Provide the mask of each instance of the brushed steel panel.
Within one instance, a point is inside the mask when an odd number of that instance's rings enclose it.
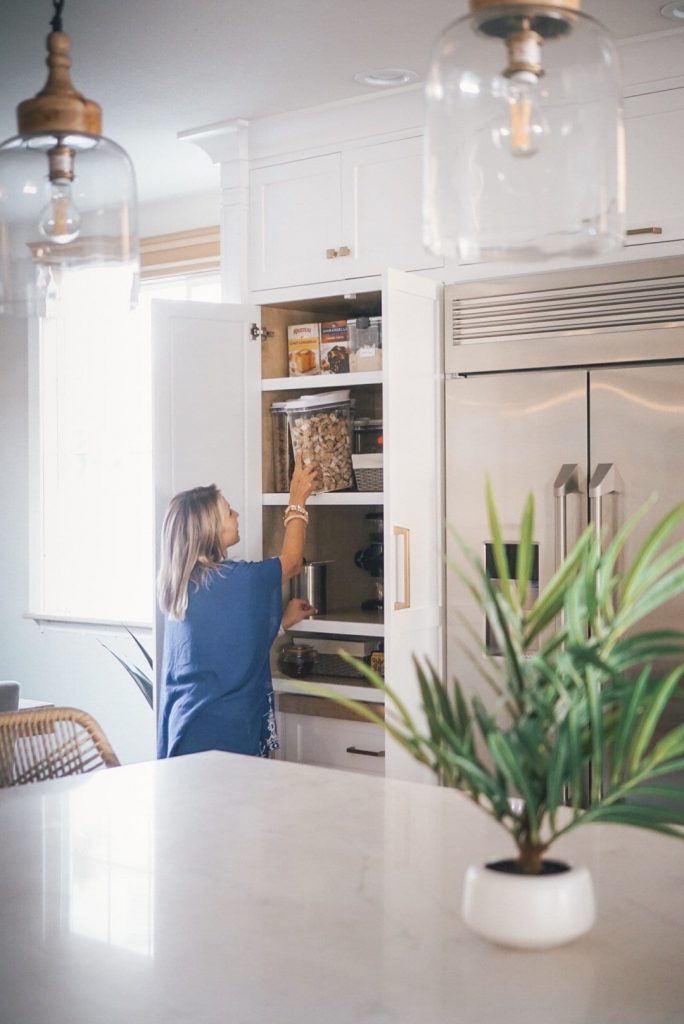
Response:
[[[521,515],[528,493],[534,494],[536,509],[535,541],[539,546],[539,578],[542,588],[555,571],[557,510],[554,486],[563,465],[578,463],[579,488],[567,497],[567,538],[571,545],[586,522],[587,424],[587,372],[575,370],[551,373],[499,374],[490,377],[456,378],[446,383],[446,448],[447,460],[446,521],[482,559],[488,539],[485,499],[485,478],[490,477],[506,543],[517,540]],[[449,675],[458,674],[469,690],[488,694],[462,650],[469,626],[481,640],[485,638],[485,624],[464,587],[452,570],[447,573],[447,660]],[[447,541],[448,558],[463,564],[455,540],[450,534]]]
[[[654,523],[684,499],[684,364],[659,366],[631,367],[590,371],[591,457],[592,471],[598,463],[613,463],[620,482],[617,492],[604,498],[606,524],[610,534],[653,495],[656,503],[644,521],[640,523],[625,550],[626,559],[630,559]],[[684,596],[657,613],[653,618],[661,627],[684,628]],[[684,539],[684,526],[672,538]]]

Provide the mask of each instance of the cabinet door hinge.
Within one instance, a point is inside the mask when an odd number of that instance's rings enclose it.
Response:
[[[273,332],[259,326],[255,323],[251,323],[250,335],[253,340],[257,340],[259,339],[263,342],[273,336]]]

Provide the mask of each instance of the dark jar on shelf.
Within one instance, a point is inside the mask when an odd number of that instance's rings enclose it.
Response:
[[[314,647],[306,644],[297,644],[293,643],[284,645],[279,651],[277,660],[278,666],[282,672],[293,678],[303,679],[310,675],[316,665],[317,653]]]

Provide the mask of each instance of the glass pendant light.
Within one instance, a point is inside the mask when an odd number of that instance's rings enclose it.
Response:
[[[132,165],[124,150],[101,135],[101,107],[75,90],[70,78],[70,38],[62,30],[61,13],[65,0],[53,0],[54,14],[47,42],[49,76],[41,93],[17,106],[18,134],[0,145],[0,313],[49,315],[59,294],[64,268],[116,266],[127,279],[126,291],[132,306],[136,302],[139,263],[136,218],[136,189]]]
[[[558,255],[591,256],[623,245],[624,169],[620,71],[616,49],[603,26],[580,11],[581,0],[470,0],[470,14],[449,25],[436,42],[426,86],[424,242],[431,251],[467,262],[492,259],[533,261]]]

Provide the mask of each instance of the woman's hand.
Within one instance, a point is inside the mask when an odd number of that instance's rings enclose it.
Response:
[[[289,503],[304,506],[308,498],[321,483],[319,466],[313,462],[306,467],[302,465],[300,453],[296,458],[294,472],[291,480],[290,489]]]
[[[296,598],[289,601],[285,608],[282,618],[282,625],[283,629],[288,629],[297,623],[314,615],[317,610],[304,599]]]

